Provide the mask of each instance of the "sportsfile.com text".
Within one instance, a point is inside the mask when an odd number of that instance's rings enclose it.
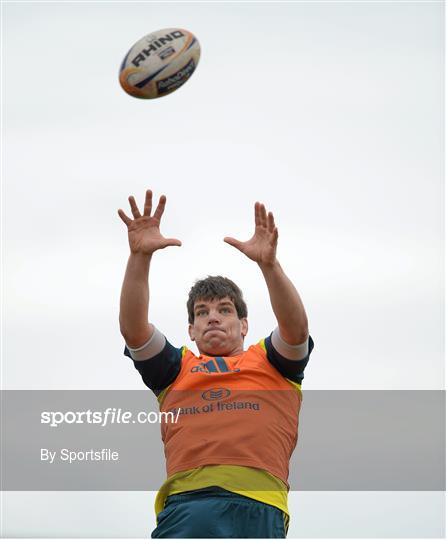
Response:
[[[41,424],[47,424],[51,427],[57,427],[62,424],[96,424],[101,427],[112,424],[149,424],[165,422],[168,423],[177,423],[182,409],[175,411],[175,414],[172,412],[139,411],[136,415],[131,411],[124,411],[120,408],[108,408],[101,411],[93,411],[90,409],[86,411],[45,411],[41,412]]]

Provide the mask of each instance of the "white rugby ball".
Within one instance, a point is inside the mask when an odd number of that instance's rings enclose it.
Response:
[[[119,79],[122,88],[130,95],[139,98],[148,99],[159,98],[175,91],[187,81],[195,70],[200,59],[200,46],[196,37],[189,31],[177,28],[170,28],[154,32],[144,37],[134,44],[125,57],[121,65]]]

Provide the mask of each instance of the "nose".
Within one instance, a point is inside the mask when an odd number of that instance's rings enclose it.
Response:
[[[220,319],[218,311],[213,310],[209,312],[208,325],[210,325],[221,322],[220,321]]]

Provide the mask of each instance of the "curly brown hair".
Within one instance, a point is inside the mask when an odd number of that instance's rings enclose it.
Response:
[[[231,299],[234,304],[239,319],[246,318],[248,313],[241,289],[231,280],[225,277],[219,276],[209,276],[206,278],[195,282],[190,291],[187,303],[188,317],[188,323],[194,324],[194,307],[197,300],[211,301],[215,299],[221,299],[227,297]]]

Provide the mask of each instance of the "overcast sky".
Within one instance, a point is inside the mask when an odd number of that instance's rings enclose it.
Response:
[[[332,3],[279,4],[139,3],[9,3],[4,5],[4,165],[3,169],[5,290],[4,385],[8,388],[137,388],[142,385],[123,353],[117,320],[119,293],[128,254],[126,231],[115,210],[128,207],[127,196],[133,193],[141,204],[147,186],[169,198],[161,231],[181,239],[184,246],[155,253],[151,276],[151,319],[175,345],[188,344],[185,303],[193,280],[217,272],[232,278],[244,289],[249,309],[249,344],[269,334],[275,325],[265,285],[257,266],[221,240],[226,235],[248,238],[253,232],[253,203],[258,199],[274,212],[280,233],[279,259],[303,297],[316,347],[305,378],[305,388],[440,388],[443,384],[442,297],[443,124],[442,5],[438,3]],[[122,92],[117,78],[120,61],[134,41],[155,29],[182,26],[195,33],[203,48],[198,70],[182,89],[159,100],[137,100]]]
[[[143,389],[144,385],[128,359],[122,356],[123,343],[118,326],[119,294],[128,254],[126,229],[117,214],[118,207],[128,211],[127,195],[133,194],[141,205],[147,187],[168,199],[161,232],[181,239],[184,246],[155,253],[152,264],[150,318],[175,346],[188,345],[186,299],[193,281],[209,274],[224,274],[240,284],[248,304],[250,328],[247,345],[269,334],[275,326],[265,284],[257,266],[221,240],[225,235],[246,239],[253,233],[253,203],[259,199],[274,213],[279,230],[279,260],[301,294],[306,307],[315,348],[305,376],[304,389],[444,389],[443,241],[444,7],[442,2],[330,2],[290,3],[29,3],[7,2],[3,4],[3,211],[4,317],[2,359],[3,388],[14,389]],[[173,94],[157,100],[137,100],[124,93],[118,83],[119,64],[131,45],[150,31],[181,26],[193,32],[203,46],[199,67],[188,83]]]

